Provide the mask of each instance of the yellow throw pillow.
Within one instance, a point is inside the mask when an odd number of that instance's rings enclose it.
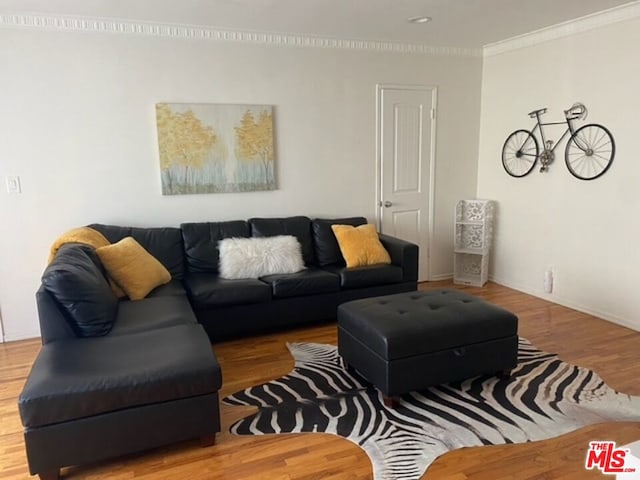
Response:
[[[356,227],[349,225],[332,225],[331,227],[335,235],[342,254],[346,262],[347,267],[354,267],[381,264],[390,264],[391,260],[388,253],[380,242],[375,226],[371,224],[367,224]]]
[[[126,297],[127,297],[127,295],[117,283],[109,276],[108,278],[108,282],[111,289],[115,296],[119,299]]]
[[[124,291],[131,300],[141,300],[153,289],[170,281],[172,276],[163,265],[143,248],[133,237],[125,237],[117,243],[95,249],[109,275]]]
[[[89,227],[79,227],[68,231],[63,234],[55,240],[50,249],[48,263],[52,262],[58,250],[64,245],[68,243],[79,243],[88,245],[94,248],[97,248],[109,245],[110,243],[101,233]]]

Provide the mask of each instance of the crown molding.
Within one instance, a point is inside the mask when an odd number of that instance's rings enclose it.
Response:
[[[488,57],[519,49],[536,45],[549,41],[566,37],[623,21],[640,17],[640,1],[636,1],[555,25],[487,45],[483,47],[483,56]]]
[[[421,44],[367,40],[344,39],[277,33],[229,30],[197,25],[148,22],[96,17],[67,16],[32,13],[0,14],[0,27],[33,29],[53,31],[102,33],[147,36],[180,39],[236,42],[281,47],[321,48],[330,49],[361,50],[390,53],[399,53],[454,56],[482,57],[482,49],[450,47],[440,47]]]

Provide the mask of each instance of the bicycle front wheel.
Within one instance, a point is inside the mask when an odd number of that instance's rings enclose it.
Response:
[[[508,174],[514,177],[523,177],[533,170],[539,154],[539,147],[536,139],[528,130],[516,130],[508,136],[503,146],[502,153],[502,163],[505,170]]]
[[[568,169],[573,176],[579,179],[586,180],[592,180],[601,176],[609,169],[615,155],[615,143],[612,135],[606,127],[598,124],[589,124],[581,127],[575,131],[567,143],[565,153],[565,161]]]

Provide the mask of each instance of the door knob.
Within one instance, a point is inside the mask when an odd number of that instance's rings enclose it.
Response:
[[[394,204],[390,201],[385,201],[384,204],[383,204],[385,208],[388,208],[392,206]]]

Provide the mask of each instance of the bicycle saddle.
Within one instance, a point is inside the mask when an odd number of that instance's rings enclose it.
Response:
[[[528,114],[531,118],[536,118],[537,115],[546,113],[547,109],[546,107],[541,109],[535,110],[533,111]]]

